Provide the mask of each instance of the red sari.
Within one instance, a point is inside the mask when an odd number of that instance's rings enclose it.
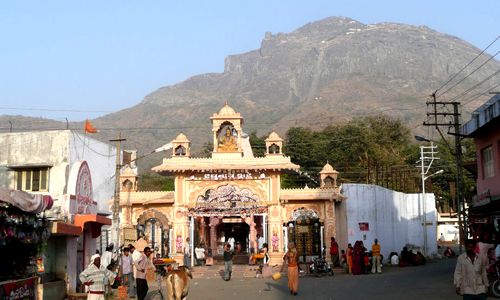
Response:
[[[362,259],[361,247],[360,247],[357,245],[355,245],[353,249],[353,275],[361,275],[362,273],[362,268],[364,263]]]

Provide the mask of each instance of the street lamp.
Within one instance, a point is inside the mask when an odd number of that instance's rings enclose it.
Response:
[[[426,206],[425,181],[425,180],[432,176],[439,174],[443,172],[443,170],[441,170],[428,176],[425,176],[428,172],[431,167],[434,160],[439,158],[435,157],[436,152],[433,150],[438,147],[433,145],[432,140],[430,148],[425,146],[420,146],[421,152],[420,160],[420,164],[422,180],[422,197],[423,205],[422,203],[423,211],[423,224],[424,246],[424,255],[427,255],[427,237]],[[430,161],[426,167],[425,163],[426,161]],[[430,149],[430,151],[426,151],[426,149]],[[419,138],[423,138],[421,135]],[[425,156],[426,154],[431,156]]]
[[[415,140],[423,142],[431,142],[431,146],[433,142],[440,144],[445,145],[449,148],[451,153],[455,156],[456,164],[456,181],[457,205],[458,215],[459,229],[460,227],[459,233],[459,237],[460,241],[459,246],[459,253],[462,254],[462,244],[463,236],[461,228],[462,228],[462,219],[461,188],[463,180],[463,174],[461,171],[461,158],[462,152],[461,148],[458,142],[455,147],[455,151],[452,150],[448,144],[443,143],[432,140],[429,138],[422,135],[415,135]],[[468,225],[464,224],[464,229],[465,235],[467,238],[467,226]]]

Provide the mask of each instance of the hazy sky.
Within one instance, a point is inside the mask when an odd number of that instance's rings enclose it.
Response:
[[[225,56],[258,49],[266,31],[288,33],[308,23],[332,16],[348,17],[363,23],[393,22],[427,26],[438,31],[456,36],[482,49],[489,45],[500,33],[500,19],[496,15],[500,10],[500,0],[480,1],[377,1],[373,0],[357,1],[310,0],[306,1],[125,1],[67,1],[17,1],[0,0],[0,114],[46,117],[62,121],[66,117],[73,122],[93,118],[106,114],[91,112],[84,113],[12,110],[5,107],[39,109],[115,111],[138,104],[146,95],[163,86],[172,85],[198,74],[223,71]],[[493,54],[500,50],[500,40],[486,52]]]

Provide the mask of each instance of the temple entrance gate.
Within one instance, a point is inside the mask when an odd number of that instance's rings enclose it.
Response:
[[[294,242],[298,254],[303,257],[304,262],[306,256],[323,256],[322,250],[323,248],[323,227],[318,215],[315,211],[303,207],[296,210],[292,213],[292,221],[287,222],[287,236],[288,242]]]
[[[147,211],[140,215],[137,221],[137,229],[138,237],[143,238],[148,242],[149,246],[155,253],[155,256],[158,252],[163,258],[167,256],[169,252],[170,238],[170,228],[169,224],[168,219],[165,215],[158,211],[152,209]]]

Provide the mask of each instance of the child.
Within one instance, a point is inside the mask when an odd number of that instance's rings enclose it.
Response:
[[[347,258],[346,254],[344,250],[341,250],[341,260],[340,260],[342,268],[345,269],[347,269]]]
[[[370,272],[370,259],[368,255],[364,256],[364,262],[366,270],[366,273],[364,274],[369,274]]]

